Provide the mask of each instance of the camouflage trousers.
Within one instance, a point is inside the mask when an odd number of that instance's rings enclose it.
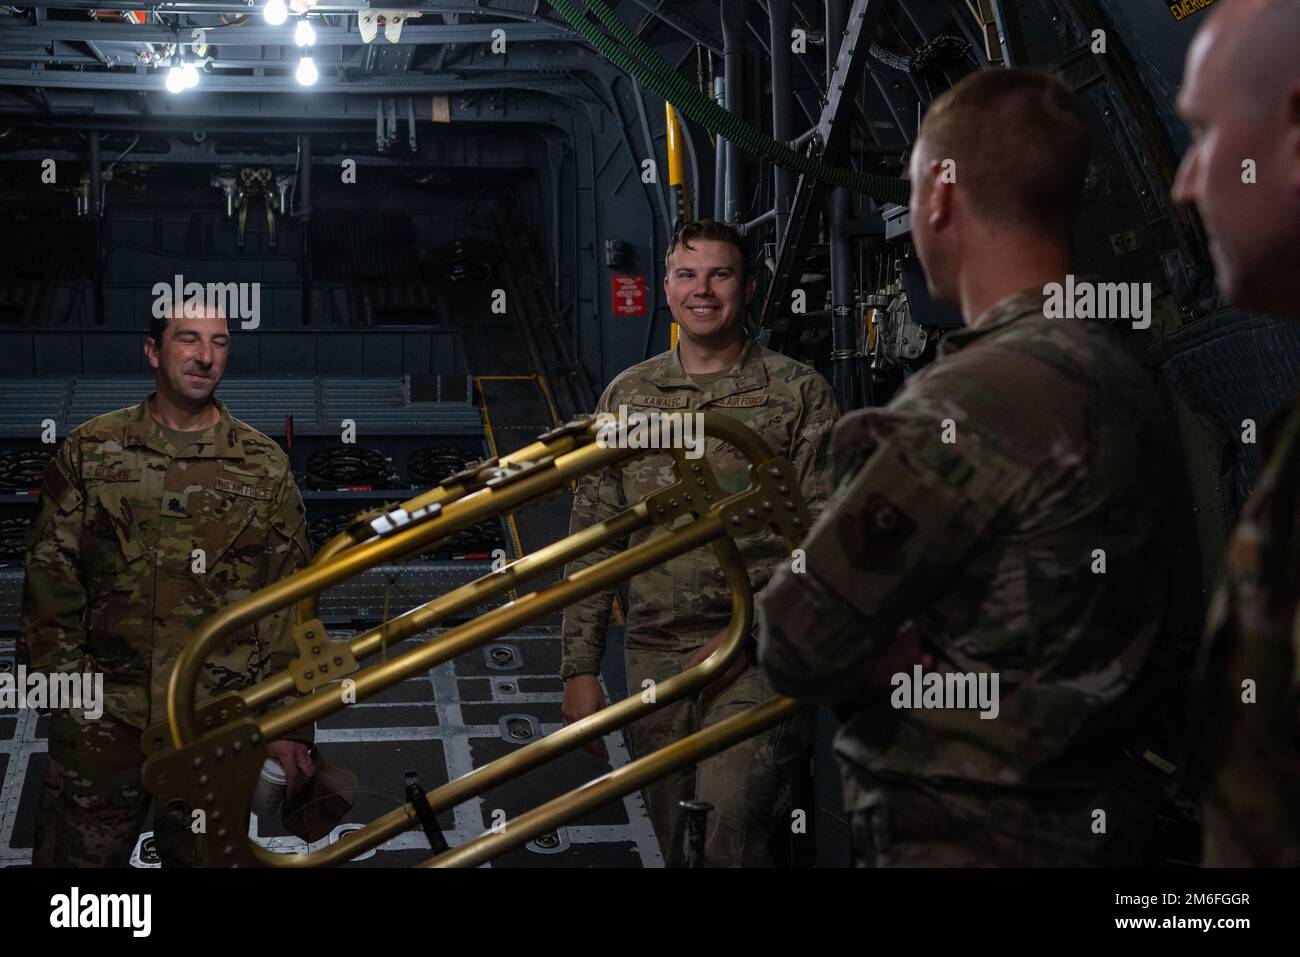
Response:
[[[705,862],[712,867],[765,867],[773,864],[768,842],[774,826],[773,805],[793,763],[810,745],[814,723],[813,713],[805,712],[757,736],[738,743],[691,768],[679,771],[645,787],[649,813],[667,866],[676,867],[685,864],[685,818],[678,802],[693,799],[711,803],[705,840]],[[753,665],[714,698],[702,705],[699,697],[677,701],[630,725],[627,732],[634,757],[642,756],[765,701],[776,694],[762,669]],[[662,682],[680,672],[687,653],[627,647],[625,653],[629,695],[639,695],[646,679]]]
[[[864,808],[850,812],[851,856],[856,867],[1142,867],[1155,839],[1157,792],[1140,781],[1131,787],[1102,789],[1094,792],[1027,792],[1013,796],[997,793],[983,794],[898,786],[871,793]]]
[[[140,780],[145,757],[140,745],[141,730],[107,715],[93,721],[71,712],[57,711],[52,714],[48,741],[49,755],[39,801],[35,830],[34,865],[38,867],[128,867],[131,855],[153,799]],[[192,866],[197,857],[197,843],[190,831],[188,812],[179,805],[157,809],[154,824],[155,842],[164,866]]]
[[[1293,836],[1296,832],[1295,825],[1272,818],[1262,817],[1275,823],[1267,847],[1251,840],[1252,835],[1243,829],[1239,812],[1226,805],[1211,792],[1201,802],[1202,837],[1201,867],[1291,867],[1300,867],[1300,844]],[[1296,814],[1293,806],[1291,813]]]

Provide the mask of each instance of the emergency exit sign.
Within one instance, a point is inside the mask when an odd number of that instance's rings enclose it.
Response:
[[[612,281],[612,310],[615,316],[630,317],[642,317],[646,315],[646,277],[642,275],[616,274],[611,277]]]
[[[1218,0],[1167,0],[1167,4],[1171,14],[1175,20],[1180,21],[1215,4]]]

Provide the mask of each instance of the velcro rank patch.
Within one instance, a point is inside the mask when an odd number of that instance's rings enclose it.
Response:
[[[91,474],[92,479],[107,481],[129,481],[134,479],[135,475],[129,469],[116,469],[100,466],[92,467]]]
[[[848,565],[875,574],[892,574],[903,568],[904,546],[919,528],[916,522],[879,492],[872,492],[867,495],[860,508],[847,509],[843,519],[837,526],[838,538]]]
[[[761,394],[748,394],[746,395],[732,395],[714,401],[710,404],[715,407],[737,408],[754,407],[766,405],[768,400],[768,396]]]
[[[259,486],[234,481],[230,479],[218,476],[215,480],[215,486],[217,490],[231,493],[237,495],[263,500],[270,500],[272,493],[271,487]]]
[[[685,395],[671,396],[655,396],[635,395],[630,398],[631,404],[656,408],[674,409],[687,407],[688,399]]]

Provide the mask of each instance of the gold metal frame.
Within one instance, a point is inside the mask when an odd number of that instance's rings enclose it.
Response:
[[[320,592],[375,565],[407,559],[466,527],[513,511],[563,490],[579,476],[647,454],[628,445],[609,419],[586,418],[551,431],[519,451],[462,472],[396,508],[360,515],[354,525],[321,548],[310,566],[218,611],[199,628],[177,662],[168,686],[168,720],[145,731],[145,785],[164,800],[179,800],[204,813],[207,831],[200,835],[200,862],[208,865],[298,867],[341,864],[419,824],[415,808],[409,802],[322,849],[304,854],[282,854],[260,847],[247,838],[246,817],[268,742],[514,630],[520,626],[703,545],[710,544],[731,592],[731,617],[723,645],[701,663],[656,685],[654,696],[633,695],[427,793],[428,806],[437,814],[706,686],[730,667],[752,631],[753,609],[748,573],[734,539],[770,526],[794,549],[811,523],[793,468],[751,430],[718,413],[704,412],[704,434],[734,446],[749,462],[749,487],[724,496],[705,457],[690,461],[681,450],[672,450],[676,481],[611,518],[539,550],[346,641],[331,641],[317,614]],[[677,769],[772,726],[800,708],[792,699],[778,697],[611,772],[425,864],[429,866],[473,866]],[[300,653],[287,670],[237,693],[201,702],[195,698],[201,666],[226,635],[294,603],[294,639]],[[655,524],[666,532],[446,631],[415,649],[361,670],[357,662],[599,548]],[[266,712],[266,707],[296,694],[296,699]]]

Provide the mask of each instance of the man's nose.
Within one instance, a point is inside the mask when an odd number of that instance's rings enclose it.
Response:
[[[1195,200],[1192,182],[1195,164],[1195,147],[1190,147],[1184,156],[1178,168],[1171,190],[1171,197],[1176,204],[1192,204]]]

